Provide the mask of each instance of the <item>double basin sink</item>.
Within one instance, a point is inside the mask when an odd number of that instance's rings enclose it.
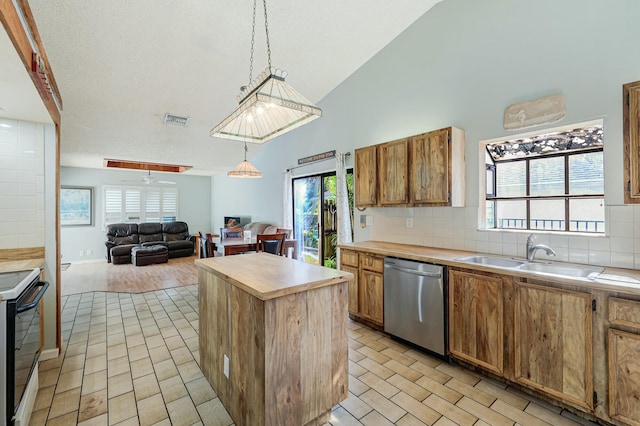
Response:
[[[578,278],[594,280],[603,272],[604,268],[595,266],[564,263],[555,263],[539,261],[530,261],[525,259],[483,255],[472,255],[456,259],[458,261],[472,264],[481,265],[505,269],[523,271],[539,274],[560,277]]]

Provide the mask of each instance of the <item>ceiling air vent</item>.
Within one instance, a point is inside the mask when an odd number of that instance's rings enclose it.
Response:
[[[187,117],[183,117],[166,113],[164,119],[164,124],[166,124],[178,126],[186,126],[188,123],[189,118]]]

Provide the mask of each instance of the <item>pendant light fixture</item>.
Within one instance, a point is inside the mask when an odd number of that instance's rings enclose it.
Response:
[[[322,111],[289,85],[285,82],[286,72],[272,67],[266,4],[266,0],[263,0],[264,14],[267,48],[268,68],[252,81],[253,61],[256,15],[256,0],[254,0],[249,80],[249,85],[241,87],[241,91],[237,98],[240,104],[233,112],[211,130],[210,136],[256,143],[264,143],[275,137],[294,129],[320,117]]]
[[[247,145],[245,141],[244,151],[245,149],[244,160],[240,163],[233,169],[226,174],[230,177],[237,178],[262,178],[262,173],[254,166],[246,160]]]

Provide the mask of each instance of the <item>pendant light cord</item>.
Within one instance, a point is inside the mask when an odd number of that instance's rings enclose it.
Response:
[[[246,160],[247,156],[247,152],[248,150],[246,141],[245,140],[244,149],[244,161],[248,161]]]
[[[253,10],[252,27],[251,45],[250,54],[250,62],[249,85],[250,85],[252,81],[254,46],[255,36],[256,16],[257,0],[254,0]],[[268,24],[267,11],[266,0],[263,0],[265,26],[266,40],[267,46],[268,68],[270,71],[272,67],[271,62],[271,52],[269,35]]]

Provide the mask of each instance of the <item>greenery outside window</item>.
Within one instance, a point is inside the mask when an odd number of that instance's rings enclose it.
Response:
[[[520,137],[505,141],[487,143],[486,147],[486,229],[514,229],[571,232],[604,233],[604,194],[603,127],[601,122],[574,127],[569,130],[556,131],[534,136]]]

